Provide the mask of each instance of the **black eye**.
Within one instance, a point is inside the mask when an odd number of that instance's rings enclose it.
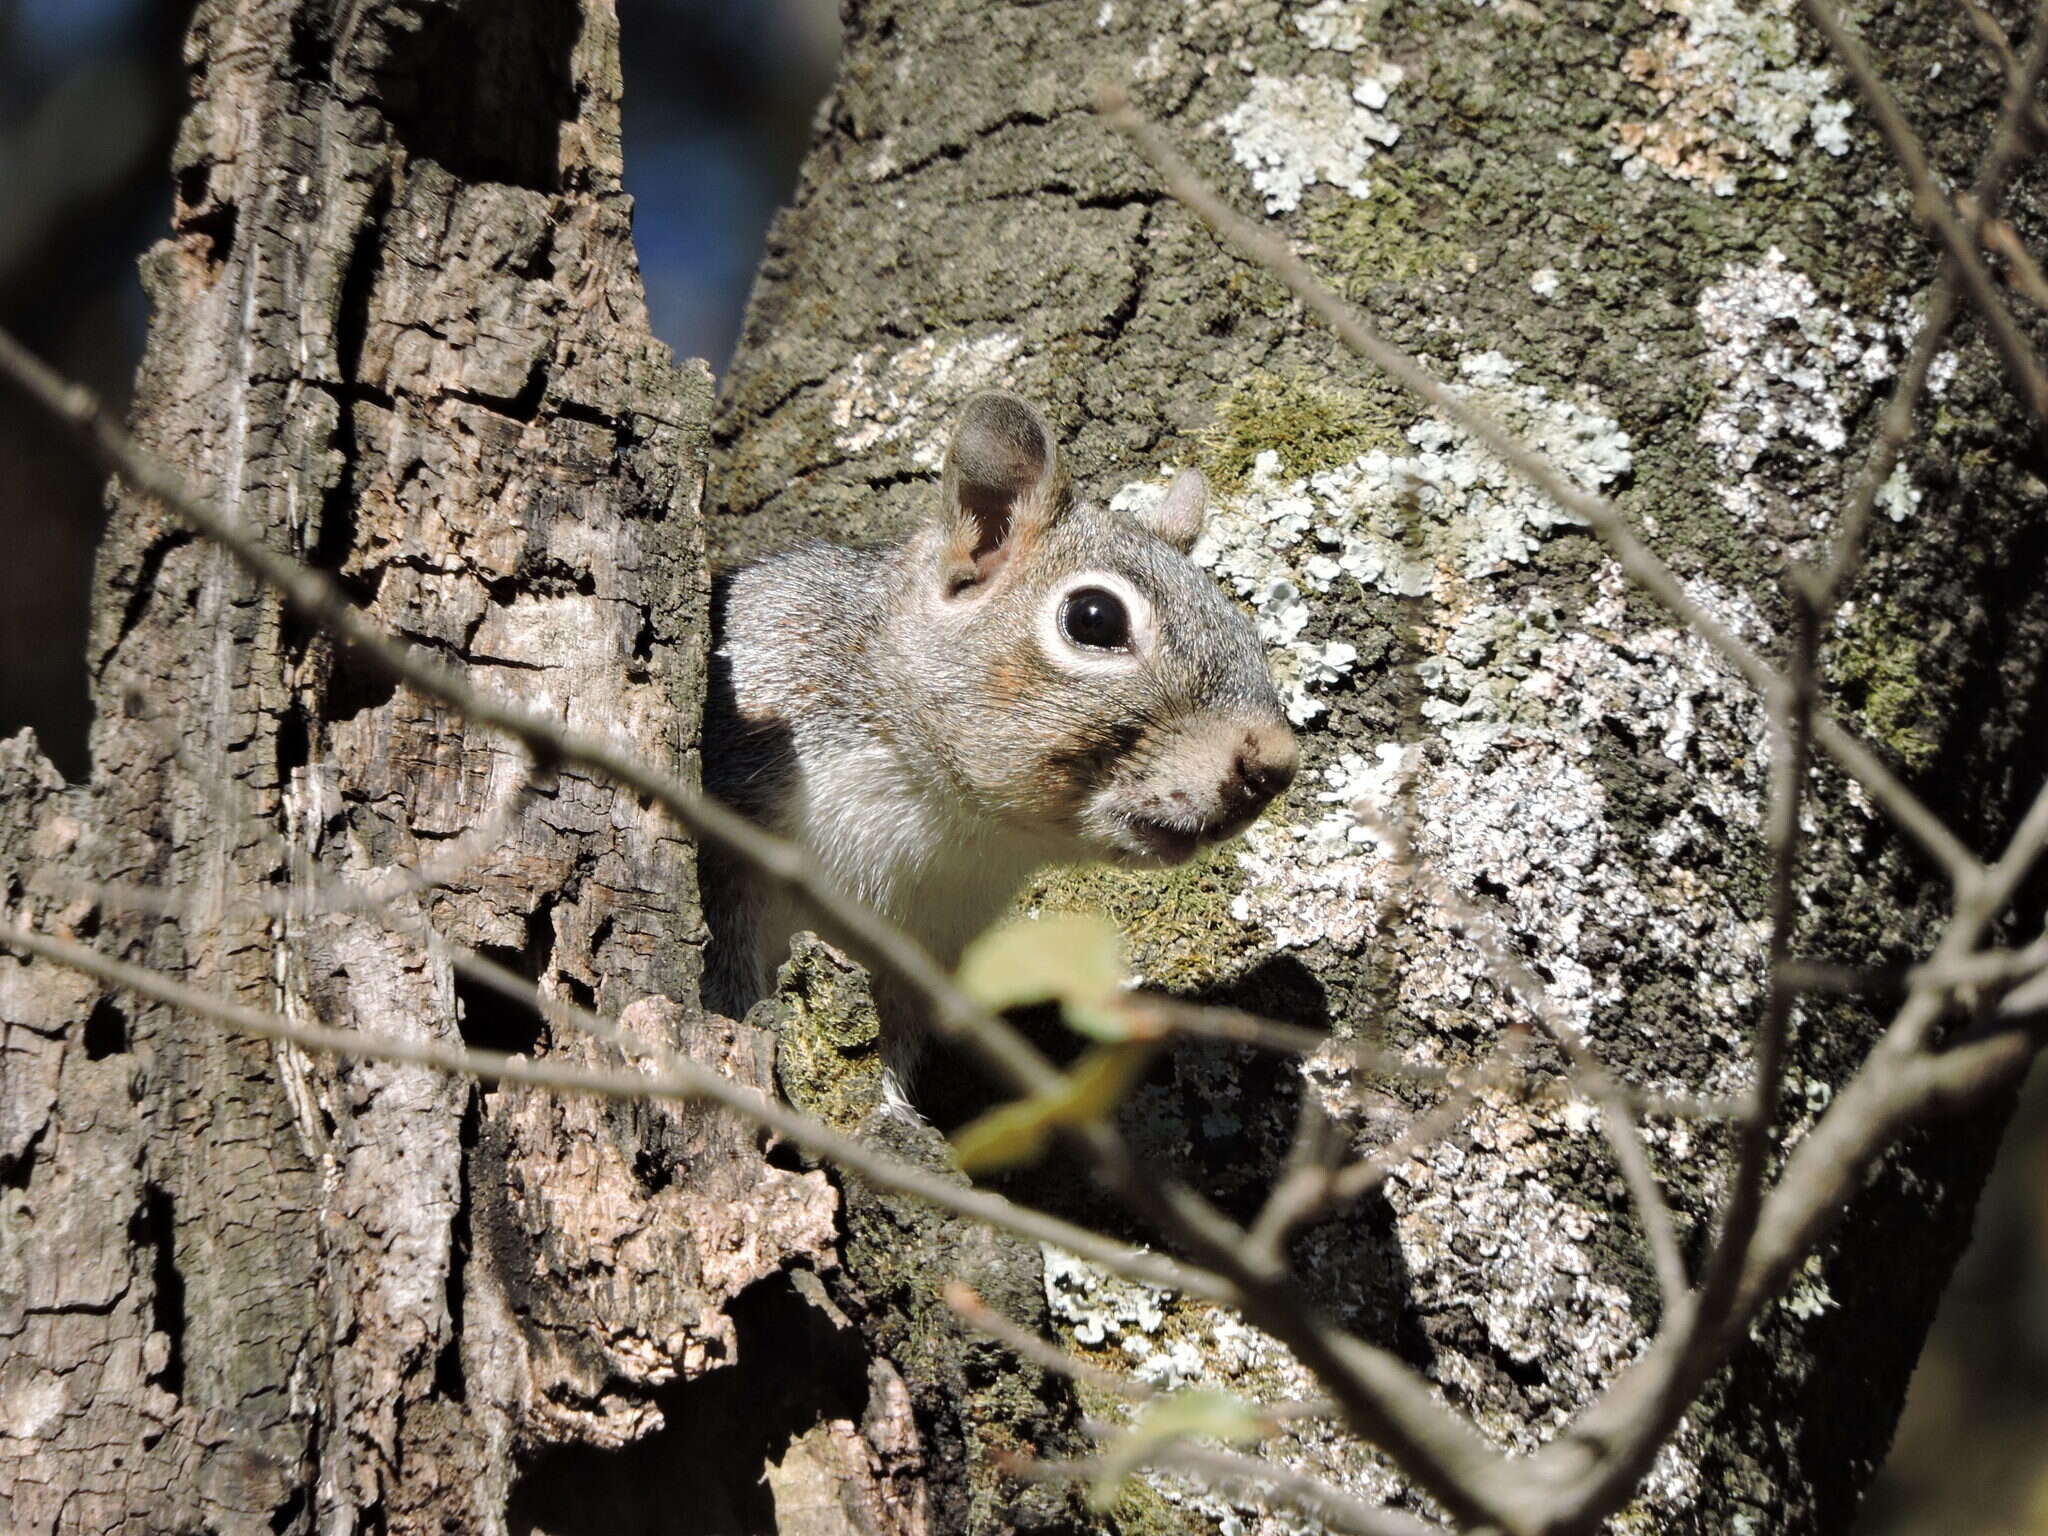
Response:
[[[1130,622],[1124,603],[1115,595],[1099,587],[1086,587],[1069,594],[1063,602],[1060,615],[1061,630],[1068,640],[1079,646],[1108,650],[1123,649],[1130,639]]]

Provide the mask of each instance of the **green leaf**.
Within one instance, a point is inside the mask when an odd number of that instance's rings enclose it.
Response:
[[[969,1174],[1000,1171],[1038,1161],[1059,1124],[1050,1101],[1035,1098],[1008,1103],[989,1111],[952,1134],[952,1140],[960,1167]]]
[[[1118,1001],[1127,972],[1118,930],[1102,918],[1076,914],[1058,914],[996,928],[973,942],[962,957],[957,978],[963,990],[983,1006],[993,1010],[1052,1001],[1060,1003],[1067,1022],[1081,1032],[1103,1041],[1125,1040],[1128,1032]]]
[[[1090,1500],[1101,1511],[1115,1500],[1125,1479],[1164,1448],[1180,1440],[1196,1438],[1243,1444],[1257,1442],[1276,1432],[1275,1420],[1238,1398],[1216,1391],[1194,1390],[1158,1397],[1147,1404],[1136,1423],[1124,1434],[1107,1443],[1100,1454],[1100,1469],[1091,1487]]]
[[[997,1107],[955,1132],[952,1140],[961,1169],[971,1174],[998,1171],[1036,1161],[1058,1130],[1102,1120],[1116,1109],[1142,1074],[1157,1046],[1148,1041],[1096,1047],[1085,1053],[1061,1079],[1058,1089]]]

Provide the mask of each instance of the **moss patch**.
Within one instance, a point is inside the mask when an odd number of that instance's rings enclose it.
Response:
[[[1917,771],[1929,765],[1939,749],[1939,723],[1930,708],[1923,665],[1923,644],[1895,610],[1882,604],[1858,609],[1847,622],[1831,652],[1829,673],[1844,702],[1860,716],[1868,734],[1909,770]]]
[[[1233,496],[1241,492],[1261,452],[1275,451],[1289,476],[1301,477],[1351,461],[1375,447],[1390,448],[1401,442],[1394,423],[1401,401],[1397,387],[1385,382],[1355,390],[1333,388],[1302,372],[1277,373],[1260,370],[1251,373],[1221,405],[1216,420],[1201,436],[1202,466],[1220,495]]]
[[[1258,951],[1256,932],[1231,917],[1229,907],[1242,882],[1231,848],[1217,848],[1175,870],[1124,870],[1099,865],[1047,871],[1028,887],[1019,904],[1028,911],[1098,913],[1108,917],[1126,935],[1134,967],[1149,986],[1173,992],[1189,992],[1210,986],[1241,969]]]
[[[1346,297],[1355,297],[1377,283],[1406,281],[1450,267],[1462,266],[1474,256],[1465,243],[1471,220],[1459,192],[1422,170],[1382,157],[1373,163],[1373,195],[1364,199],[1336,195],[1317,197],[1307,209],[1307,224],[1320,257],[1319,264]]]
[[[866,975],[859,966],[811,935],[799,935],[778,978],[777,1008],[777,1077],[785,1097],[798,1109],[843,1132],[853,1134],[880,1098],[881,1068],[878,1024]]]

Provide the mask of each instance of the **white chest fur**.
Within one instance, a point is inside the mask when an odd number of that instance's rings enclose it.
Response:
[[[778,810],[776,830],[809,848],[843,888],[917,937],[943,964],[953,964],[965,944],[997,918],[1035,868],[1048,861],[1049,849],[962,804],[959,794],[908,770],[894,746],[872,740],[855,745],[839,744],[800,753],[795,778]],[[770,967],[778,962],[793,931],[806,925],[792,904],[774,900],[761,927]]]

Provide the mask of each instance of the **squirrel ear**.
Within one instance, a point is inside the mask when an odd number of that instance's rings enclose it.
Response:
[[[1141,524],[1183,554],[1190,552],[1200,536],[1207,513],[1208,489],[1205,478],[1198,469],[1190,468],[1181,471],[1174,479],[1163,498],[1151,508],[1138,514]]]
[[[990,390],[972,396],[963,408],[946,455],[942,486],[942,516],[952,533],[947,546],[949,589],[956,590],[987,578],[1013,553],[1054,521],[1063,503],[1063,481],[1051,429],[1037,411],[1018,396]]]

